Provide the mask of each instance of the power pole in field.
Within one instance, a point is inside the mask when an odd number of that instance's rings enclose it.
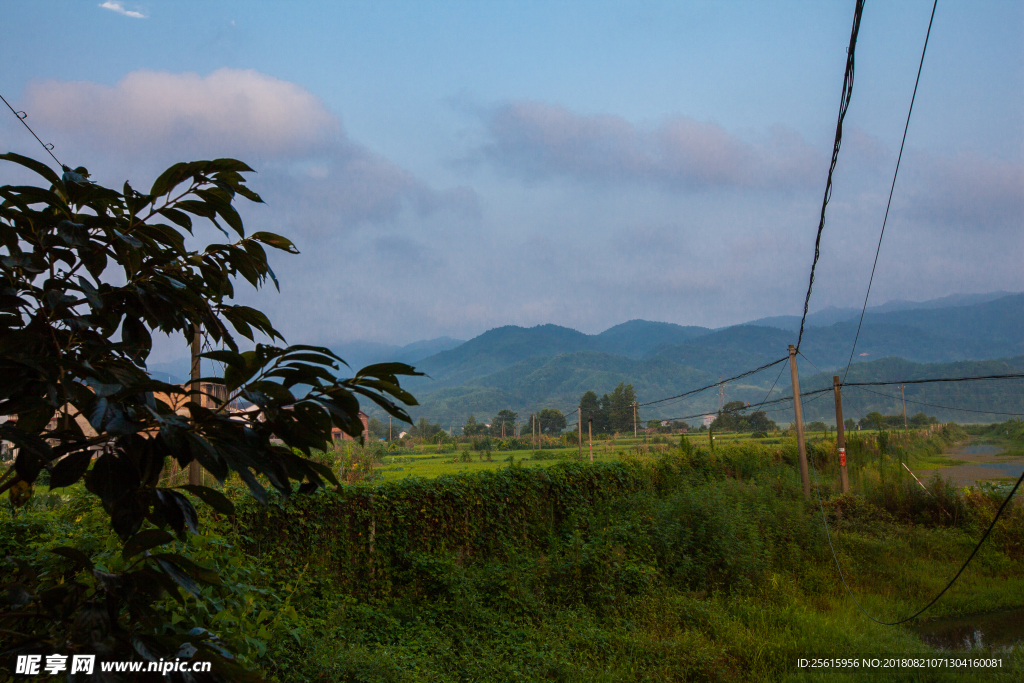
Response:
[[[844,494],[849,493],[849,487],[846,458],[845,429],[843,414],[841,394],[841,385],[839,376],[833,376],[836,418],[837,447],[839,455],[841,479],[841,489]]]
[[[201,376],[201,333],[199,325],[195,323],[191,347],[191,367],[190,372],[191,382],[190,389],[192,393],[192,402],[203,405],[200,380]],[[201,485],[201,472],[199,462],[194,459],[189,465],[188,478],[190,485]]]
[[[908,424],[906,411],[905,392],[905,385],[901,384],[901,393],[902,407],[904,420],[905,432],[909,431],[908,430]]]
[[[592,418],[588,418],[588,434],[589,450],[589,454],[590,462],[593,463],[593,454],[592,431]]]
[[[810,500],[810,487],[806,448],[799,384],[796,356],[796,350],[794,345],[789,345],[788,353],[790,361],[792,386],[799,455],[799,460],[801,479],[806,500]]]
[[[533,447],[533,452],[536,453],[537,441],[536,433],[537,429],[537,423],[536,414],[531,415],[531,425],[532,429],[531,431],[532,435]]]
[[[633,404],[634,430],[634,438],[638,437],[637,436],[637,410],[638,404],[635,400]]]
[[[582,405],[580,404],[578,408],[578,459],[582,462]]]

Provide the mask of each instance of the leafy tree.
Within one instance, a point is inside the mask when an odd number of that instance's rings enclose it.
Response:
[[[518,413],[505,409],[498,412],[493,418],[489,432],[491,436],[506,437],[510,437],[515,435],[516,422],[518,417]]]
[[[918,428],[927,426],[933,424],[937,424],[938,422],[937,418],[933,416],[927,416],[924,412],[919,412],[908,419],[909,426]]]
[[[431,424],[426,418],[421,417],[418,421],[409,431],[410,435],[428,441],[436,440],[433,437],[444,429],[438,424]]]
[[[278,284],[263,247],[298,253],[286,238],[263,231],[247,236],[233,202],[240,196],[258,203],[261,198],[244,184],[249,167],[232,158],[176,164],[160,175],[146,194],[126,183],[121,192],[91,183],[84,167],[58,175],[42,163],[13,153],[0,156],[42,175],[45,186],[0,186],[0,414],[17,418],[0,425],[0,437],[18,446],[16,461],[0,477],[0,492],[12,491],[12,503],[26,500],[45,470],[51,490],[84,481],[86,490],[98,498],[123,546],[124,567],[95,567],[86,548],[57,548],[64,570],[42,571],[22,562],[14,575],[7,571],[0,619],[5,637],[18,640],[6,653],[97,653],[114,660],[171,658],[181,653],[214,662],[216,678],[246,678],[209,632],[167,623],[154,605],[163,596],[202,599],[201,584],[219,584],[217,575],[163,546],[198,530],[193,497],[230,516],[233,505],[215,489],[189,485],[170,488],[161,485],[161,474],[172,459],[184,469],[196,461],[222,483],[235,472],[259,501],[268,503],[267,484],[283,498],[339,483],[328,467],[308,457],[312,448],[327,449],[333,425],[356,437],[362,436],[358,397],[370,400],[398,419],[409,420],[400,404],[415,405],[415,400],[399,386],[398,376],[418,374],[406,364],[373,364],[345,380],[336,379],[342,360],[325,347],[272,345],[284,339],[261,311],[232,302],[239,276],[257,289],[269,281]],[[232,416],[215,391],[202,406],[198,390],[152,380],[145,369],[155,330],[192,339],[200,327],[222,349],[202,355],[225,365],[224,378],[202,378],[230,399],[241,398],[256,406],[253,412]],[[195,218],[208,220],[229,239],[195,251],[185,246]],[[255,349],[242,352],[234,335],[250,340]],[[186,401],[182,415],[171,408],[176,400]],[[271,344],[255,343],[256,335],[265,335]],[[240,238],[231,242],[225,226]]]
[[[857,426],[856,421],[852,418],[846,418],[844,421],[844,426],[847,431],[855,430]]]
[[[580,404],[580,418],[582,422],[584,434],[588,428],[588,422],[592,420],[595,433],[601,430],[604,425],[606,418],[596,393],[592,391],[588,391],[581,397]]]
[[[385,439],[388,434],[388,426],[382,421],[375,417],[371,417],[368,422],[367,428],[370,437],[376,440]]]
[[[602,431],[632,432],[634,425],[634,410],[633,405],[636,399],[635,390],[631,384],[620,383],[607,398],[608,423]]]
[[[467,436],[474,436],[486,434],[487,430],[486,424],[476,422],[474,415],[470,414],[463,427],[463,434]]]
[[[813,421],[806,425],[806,430],[812,432],[823,432],[828,429],[827,425],[821,421]]]
[[[538,423],[542,434],[548,434],[552,435],[561,433],[566,427],[567,421],[559,409],[546,408],[538,412]]]
[[[756,411],[747,416],[741,413],[749,407],[742,401],[733,401],[725,404],[710,427],[713,431],[768,432],[777,428],[776,423],[768,418],[764,411]]]

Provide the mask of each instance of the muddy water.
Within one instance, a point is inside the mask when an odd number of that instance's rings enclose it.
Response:
[[[978,455],[985,456],[996,455],[1002,452],[1002,448],[987,444],[974,444],[965,447],[951,454],[952,455]]]
[[[933,647],[946,650],[967,650],[985,647],[998,648],[1024,646],[1024,608],[947,618],[924,622],[912,628],[923,641]]]
[[[1024,473],[1024,457],[1003,455],[1003,448],[988,444],[971,444],[943,453],[948,457],[961,461],[961,465],[936,469],[923,469],[916,473],[924,482],[937,472],[944,479],[950,479],[957,486],[968,486],[982,481],[1015,478]]]

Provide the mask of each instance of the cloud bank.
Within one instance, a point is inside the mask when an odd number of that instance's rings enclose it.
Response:
[[[104,156],[134,163],[147,160],[164,165],[188,158],[236,157],[245,160],[262,173],[257,181],[266,200],[282,214],[282,219],[312,236],[367,223],[392,221],[408,208],[420,216],[449,209],[473,213],[476,197],[469,189],[436,190],[400,166],[349,138],[337,116],[303,86],[255,71],[221,68],[207,75],[139,70],[128,74],[112,86],[93,82],[52,80],[30,84],[25,91],[24,104],[40,127],[61,133],[93,156]]]
[[[616,115],[583,116],[559,106],[535,102],[513,102],[493,109],[484,117],[486,140],[475,155],[522,179],[537,180],[560,176],[587,182],[649,184],[671,189],[700,190],[725,189],[789,190],[820,182],[820,172],[827,161],[822,153],[806,143],[798,133],[780,126],[770,129],[767,141],[756,144],[742,140],[719,125],[676,116],[650,127],[637,126]]]

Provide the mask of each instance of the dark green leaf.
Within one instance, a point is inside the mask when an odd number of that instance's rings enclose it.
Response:
[[[58,461],[51,472],[49,484],[50,490],[57,488],[69,486],[77,482],[87,470],[92,458],[93,451],[83,450],[71,454]]]
[[[122,557],[128,559],[140,553],[153,548],[173,541],[174,537],[166,531],[161,529],[147,529],[137,533],[126,542],[122,550]]]
[[[75,563],[79,566],[91,572],[95,568],[90,558],[77,548],[63,546],[50,549],[51,553],[59,555],[68,559]]]
[[[219,512],[228,515],[235,515],[235,510],[234,506],[228,498],[218,491],[209,487],[194,485],[183,485],[175,488],[192,493]]]

